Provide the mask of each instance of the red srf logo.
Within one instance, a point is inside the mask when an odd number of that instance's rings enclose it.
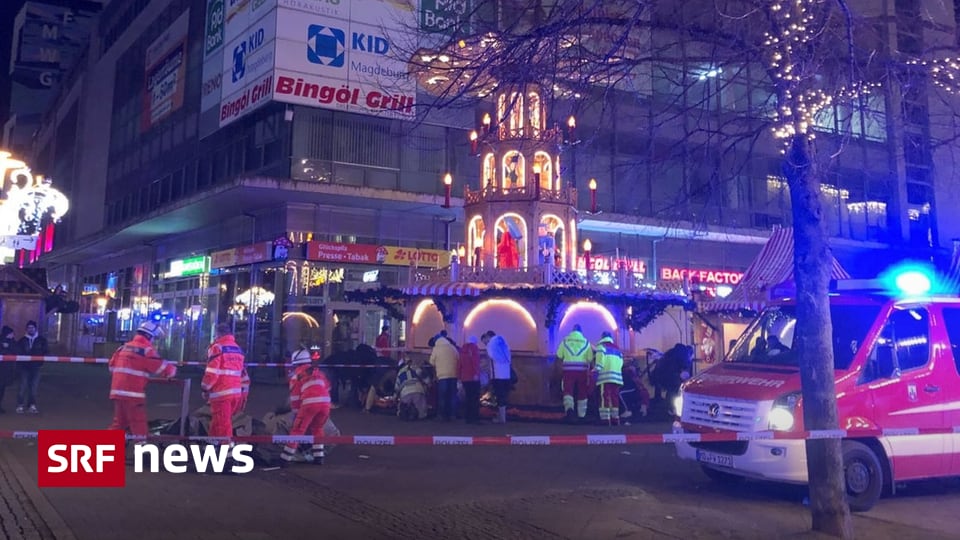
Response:
[[[38,432],[38,487],[124,487],[126,467],[125,460],[125,433],[120,430],[43,430]]]

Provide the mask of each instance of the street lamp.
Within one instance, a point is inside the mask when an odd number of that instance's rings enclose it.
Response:
[[[567,124],[567,143],[574,144],[576,140],[575,135],[576,122],[575,117],[571,115],[568,119]]]
[[[597,213],[597,202],[596,200],[597,182],[595,178],[591,178],[588,185],[591,195],[591,213]]]
[[[489,113],[485,113],[482,118],[483,133],[488,135],[490,128],[491,122],[491,118]]]
[[[445,187],[445,199],[444,208],[450,208],[451,191],[453,179],[451,173],[446,173],[443,179],[443,183]]]
[[[462,263],[466,255],[466,253],[465,246],[461,245],[460,245],[458,249],[458,255]]]
[[[471,144],[471,153],[474,155],[479,155],[478,148],[478,135],[476,130],[472,130],[469,135],[469,137]]]

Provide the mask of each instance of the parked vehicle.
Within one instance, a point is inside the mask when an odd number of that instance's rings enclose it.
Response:
[[[839,427],[848,430],[884,430],[885,436],[850,438],[842,440],[847,497],[853,511],[865,511],[873,507],[885,490],[892,494],[898,482],[960,475],[960,435],[951,427],[960,425],[960,298],[955,296],[916,294],[901,299],[879,294],[876,286],[863,290],[864,280],[837,281],[830,299]],[[793,300],[782,300],[765,309],[748,327],[723,362],[686,381],[675,406],[680,416],[674,430],[681,433],[759,432],[763,431],[800,432],[804,430],[799,361],[793,346],[795,311]],[[765,439],[722,442],[678,442],[678,457],[699,462],[707,476],[719,481],[737,481],[750,478],[805,484],[808,478],[804,440]]]

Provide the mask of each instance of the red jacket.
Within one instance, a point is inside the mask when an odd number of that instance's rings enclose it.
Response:
[[[480,381],[480,351],[478,345],[473,343],[468,342],[461,347],[459,356],[458,367],[458,379],[461,381]]]
[[[242,350],[236,343],[233,335],[228,335],[216,339],[208,349],[208,363],[201,384],[202,389],[209,394],[209,402],[218,401],[241,396],[248,390],[249,380],[244,365],[244,355]]]
[[[379,357],[390,357],[390,353],[389,349],[391,345],[390,340],[390,333],[382,333],[376,338],[375,345],[376,351]]]
[[[173,378],[176,374],[176,366],[160,358],[152,346],[151,341],[138,333],[133,339],[119,348],[113,355],[108,364],[112,377],[110,395],[110,399],[116,399],[138,401],[144,402],[146,398],[145,388],[151,376]]]
[[[329,407],[331,400],[329,391],[330,385],[326,377],[320,368],[304,364],[296,367],[290,377],[289,382],[291,409],[295,412],[301,407],[323,405]]]

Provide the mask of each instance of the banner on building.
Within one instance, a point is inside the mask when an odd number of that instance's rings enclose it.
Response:
[[[187,40],[189,21],[189,10],[187,10],[147,48],[145,62],[145,84],[144,103],[141,119],[141,131],[145,131],[177,110],[183,105],[186,78],[187,56]]]
[[[413,2],[343,0],[337,4],[322,2],[304,2],[297,0],[279,0],[277,35],[275,101],[395,118],[413,118],[418,83],[408,70],[409,60],[416,48],[417,13]]]
[[[395,246],[382,246],[362,244],[349,244],[329,242],[312,241],[307,244],[307,259],[313,261],[366,264],[376,264],[394,266],[409,266],[413,260],[419,267],[437,268],[450,266],[450,252],[443,250],[411,248]]]
[[[210,257],[210,268],[215,269],[246,265],[273,260],[272,259],[273,242],[259,242],[259,243],[213,252]]]

